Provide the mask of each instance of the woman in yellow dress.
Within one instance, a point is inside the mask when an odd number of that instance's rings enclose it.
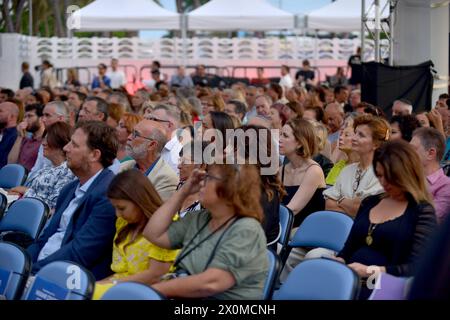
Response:
[[[162,205],[162,200],[153,186],[147,178],[137,170],[128,170],[117,175],[110,184],[107,195],[116,210],[117,219],[116,224],[116,233],[113,244],[113,254],[111,268],[114,274],[107,278],[97,282],[93,299],[99,299],[110,288],[118,282],[127,281],[134,281],[149,285],[160,281],[160,277],[169,271],[170,266],[176,257],[178,250],[167,250],[154,245],[143,237],[142,232],[152,214]]]

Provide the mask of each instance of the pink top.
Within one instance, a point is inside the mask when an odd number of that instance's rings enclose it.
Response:
[[[442,223],[446,217],[450,212],[450,178],[445,175],[442,168],[427,176],[427,180],[429,184],[429,189],[433,197],[434,201],[435,210],[438,222],[438,223]]]

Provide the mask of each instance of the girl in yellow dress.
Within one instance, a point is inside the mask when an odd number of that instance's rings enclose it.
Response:
[[[110,288],[118,282],[127,281],[134,281],[149,285],[159,281],[161,276],[167,273],[179,250],[171,250],[163,249],[151,243],[143,237],[142,232],[152,214],[162,205],[162,200],[149,180],[140,171],[132,169],[118,174],[112,181],[108,190],[107,195],[116,210],[117,219],[116,224],[116,233],[113,244],[113,254],[111,268],[114,273],[113,275],[96,283],[93,299],[98,299]]]

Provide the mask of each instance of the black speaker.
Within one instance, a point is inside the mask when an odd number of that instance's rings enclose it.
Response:
[[[370,103],[383,109],[386,115],[391,115],[391,111],[392,105],[395,100],[403,98],[412,102],[414,112],[427,111],[431,110],[432,102],[433,78],[432,70],[433,64],[430,60],[421,64],[414,66],[401,66],[393,67],[384,64],[373,62],[363,63],[363,72],[361,88],[362,97],[362,101]]]

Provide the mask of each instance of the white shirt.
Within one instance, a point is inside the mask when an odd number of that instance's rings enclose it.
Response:
[[[119,160],[116,157],[113,161],[113,163],[107,168],[111,171],[116,175],[119,173],[120,169],[120,164],[121,164]]]
[[[382,193],[384,190],[374,172],[371,164],[361,176],[360,182],[355,191],[353,189],[356,178],[356,173],[359,163],[354,163],[345,167],[341,172],[336,181],[335,185],[325,190],[323,194],[325,198],[330,198],[337,201],[339,198],[344,197],[348,199],[352,199],[356,197],[363,199],[369,196]]]
[[[112,71],[107,74],[111,81],[110,84],[112,89],[116,89],[126,85],[126,80],[124,72],[120,71],[116,70],[118,71]]]
[[[177,173],[177,176],[179,174],[178,165],[179,158],[179,154],[183,146],[179,141],[176,135],[174,135],[171,140],[168,141],[164,147],[161,153],[161,156],[166,163]]]
[[[289,89],[293,87],[293,81],[290,75],[288,74],[284,76],[280,79],[279,85],[283,87],[285,89],[283,90]]]
[[[142,83],[143,83],[145,87],[152,89],[154,89],[156,82],[155,80],[151,79],[147,80],[143,80]]]
[[[75,191],[75,195],[65,210],[62,214],[59,227],[55,233],[49,238],[47,242],[41,250],[38,257],[38,261],[46,258],[61,248],[61,245],[65,235],[65,233],[73,215],[79,206],[80,202],[91,185],[97,177],[103,170],[100,170],[80,187],[79,183]]]

